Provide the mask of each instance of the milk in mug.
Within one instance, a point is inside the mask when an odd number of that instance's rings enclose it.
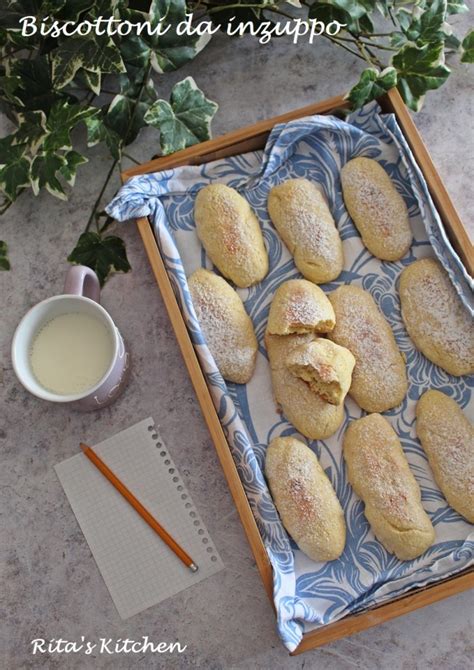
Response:
[[[30,356],[31,369],[38,383],[50,392],[60,395],[73,395],[82,393],[92,388],[103,378],[112,362],[114,354],[114,344],[107,328],[101,320],[85,312],[72,312],[59,315],[44,324],[36,334],[31,345]]]

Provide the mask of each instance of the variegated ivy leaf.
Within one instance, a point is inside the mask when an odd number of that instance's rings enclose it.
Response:
[[[144,118],[145,114],[150,107],[150,103],[145,101],[141,101],[137,103],[137,100],[122,94],[118,94],[112,99],[105,118],[105,123],[110,128],[119,136],[123,144],[127,145],[134,141],[142,127],[146,125]]]
[[[60,0],[60,7],[55,8],[54,6],[47,12],[57,14],[61,20],[66,20],[77,21],[81,13],[91,9],[95,3],[95,0]],[[52,3],[56,3],[58,0],[52,0]]]
[[[92,146],[102,141],[106,143],[113,157],[118,160],[121,154],[122,146],[131,143],[136,137],[141,128],[145,125],[144,116],[149,107],[157,98],[154,82],[150,77],[142,90],[142,81],[130,79],[127,74],[119,75],[120,93],[111,102],[108,108],[104,107],[99,116],[90,118],[86,120],[88,132],[88,146]],[[136,102],[140,96],[140,102]]]
[[[173,11],[174,0],[151,0],[149,9],[148,14],[149,19],[152,26],[156,26],[160,20],[167,18],[170,11]]]
[[[7,57],[7,53],[11,52],[11,47],[22,48],[28,49],[33,46],[27,37],[22,36],[21,32],[13,29],[7,29],[6,22],[2,20],[2,15],[0,10],[0,52],[2,56]],[[18,21],[13,26],[18,29]]]
[[[157,99],[157,94],[155,88],[155,84],[152,78],[149,77],[142,91],[143,81],[143,77],[140,79],[135,79],[128,76],[128,74],[123,74],[118,77],[120,88],[120,93],[130,98],[136,98],[140,96],[140,101],[152,103]]]
[[[7,29],[12,32],[20,27],[19,20],[24,16],[30,14],[36,14],[39,9],[38,2],[27,0],[11,0],[2,3],[0,14],[0,25],[5,29]],[[60,4],[63,0],[59,0]]]
[[[399,48],[404,44],[406,44],[407,40],[407,39],[406,35],[402,32],[398,31],[394,31],[391,35],[390,39],[390,43],[392,47]]]
[[[424,42],[433,42],[443,38],[444,34],[443,28],[444,29],[447,12],[447,0],[433,0],[420,17],[420,30],[419,41]]]
[[[8,257],[8,249],[7,245],[4,241],[0,241],[0,271],[5,271],[10,270],[10,263]]]
[[[203,93],[197,86],[192,77],[188,77],[173,87],[169,103],[164,100],[158,100],[153,104],[145,115],[145,122],[160,129],[160,143],[163,154],[169,154],[210,138],[210,123],[218,108],[216,103],[206,98]]]
[[[377,8],[381,15],[388,19],[389,15],[389,6],[387,0],[376,0],[375,5],[376,9]]]
[[[448,14],[454,14],[465,13],[469,11],[468,7],[463,0],[448,0],[447,4],[447,8]]]
[[[462,42],[462,51],[461,62],[468,63],[474,63],[474,31],[470,31],[466,36]]]
[[[42,12],[44,16],[48,16],[51,12],[60,12],[66,5],[68,0],[44,0],[41,2],[31,2],[28,0],[23,0],[22,4],[25,4],[29,6],[34,6],[39,4]],[[73,5],[75,1],[73,0]]]
[[[142,36],[133,32],[121,39],[119,45],[120,52],[129,77],[137,81],[143,81],[148,66],[150,61],[151,49],[150,44],[146,42]],[[147,12],[135,10],[128,7],[120,8],[120,17],[125,21],[129,21],[132,23],[142,23],[148,20],[153,27],[153,22]],[[144,2],[145,6],[148,3]]]
[[[450,70],[443,62],[443,52],[444,46],[441,41],[436,44],[427,44],[421,47],[406,44],[393,58],[392,65],[398,70],[398,88],[404,100],[410,109],[417,112],[421,108],[426,91],[439,88],[446,80],[450,74]]]
[[[351,103],[354,108],[359,108],[364,104],[382,95],[397,84],[397,73],[394,67],[389,67],[380,72],[372,68],[368,68],[362,72],[359,81],[351,90],[346,97]]]
[[[109,128],[120,138],[121,145],[128,145],[135,139],[141,128],[145,126],[144,116],[150,106],[157,98],[153,79],[149,78],[143,87],[143,79],[134,81],[126,74],[119,76],[120,93],[113,98],[104,117],[104,123]]]
[[[169,30],[163,35],[142,35],[142,40],[151,47],[151,63],[154,70],[160,73],[176,70],[194,58],[209,42],[211,35],[207,34],[200,36],[187,34],[177,35],[176,28],[178,24],[186,19],[186,0],[152,0],[149,13],[150,21],[154,26],[158,24],[161,18],[164,18],[163,27],[170,26]]]
[[[74,150],[65,153],[64,156],[66,162],[60,169],[60,174],[71,187],[73,187],[75,182],[77,170],[78,166],[89,161],[89,160]]]
[[[240,23],[243,28],[242,34],[246,34],[258,30],[261,25],[265,22],[270,29],[275,25],[264,14],[265,3],[261,3],[250,6],[245,3],[239,4],[232,4],[231,8],[222,10],[211,16],[221,31],[225,33],[230,25],[234,26],[234,23]]]
[[[63,154],[42,151],[33,158],[31,165],[30,179],[32,189],[35,195],[38,195],[40,189],[44,187],[54,196],[63,200],[67,199],[65,191],[58,178],[61,174],[61,169],[68,165],[66,159]]]
[[[27,144],[30,152],[34,154],[48,133],[46,125],[47,120],[44,111],[26,111],[23,113],[17,113],[17,119],[18,127],[13,136],[13,144]]]
[[[24,108],[22,100],[15,94],[20,85],[20,78],[17,76],[0,76],[0,100],[6,103],[14,109]]]
[[[83,37],[69,37],[62,42],[53,51],[51,56],[52,76],[55,88],[61,89],[71,82],[76,74],[81,68],[95,72],[100,71],[104,73],[118,73],[126,71],[119,49],[108,35],[100,36],[92,34]]]
[[[14,135],[10,135],[0,139],[0,189],[9,201],[15,200],[21,190],[25,187],[29,186],[30,178],[30,158],[26,155],[27,146],[24,144],[13,144]]]
[[[102,237],[98,234],[93,232],[86,232],[80,236],[75,248],[68,257],[68,261],[74,264],[79,264],[87,266],[94,270],[98,277],[102,286],[111,273],[118,272],[127,272],[132,269],[127,258],[125,245],[122,239],[116,236],[108,236]]]
[[[129,4],[130,0],[94,0],[90,12],[92,17],[97,18],[95,17],[111,15],[117,16],[122,13],[125,6]],[[132,0],[131,4],[139,4],[145,2],[145,5],[148,0]],[[68,3],[71,0],[67,0]]]
[[[398,11],[397,16],[403,32],[408,40],[414,42],[420,46],[426,43],[431,43],[443,40],[445,36],[445,22],[447,11],[447,0],[433,0],[429,3],[423,3],[409,10],[403,8]]]
[[[121,55],[128,73],[136,79],[143,81],[144,75],[150,59],[151,49],[149,45],[138,35],[133,33],[121,40],[120,47]]]
[[[182,67],[187,63],[195,58],[205,47],[211,39],[211,35],[205,34],[199,37],[186,35],[177,36],[172,30],[162,37],[159,45],[152,50],[151,59],[151,63],[154,70],[158,73],[173,71]]]
[[[99,113],[97,107],[83,107],[78,104],[70,104],[67,102],[58,102],[53,105],[50,111],[47,118],[46,126],[48,133],[44,141],[43,149],[47,152],[51,152],[63,149],[72,149],[72,144],[70,134],[72,130],[81,122]]]
[[[356,0],[324,0],[324,2],[316,2],[311,5],[308,14],[308,18],[321,20],[327,25],[332,22],[336,21],[347,26],[348,29],[358,32],[360,31],[367,32],[373,31],[373,26],[367,10],[363,3]]]
[[[397,10],[396,14],[397,20],[402,31],[405,33],[408,29],[414,17],[414,12],[411,11],[405,8],[401,7],[401,8]]]
[[[308,16],[311,19],[317,19],[326,23],[326,25],[333,21],[337,21],[340,23],[348,24],[352,22],[350,15],[345,11],[330,2],[315,2],[309,7]]]
[[[458,51],[461,45],[461,41],[456,35],[452,34],[446,36],[445,41],[445,47],[447,50],[454,51]]]
[[[100,94],[101,88],[102,74],[100,68],[93,69],[82,69],[81,73],[87,87],[98,96]]]
[[[114,159],[119,160],[121,155],[121,150],[122,138],[113,129],[108,127],[104,120],[104,113],[94,116],[87,118],[85,121],[87,129],[88,140],[87,141],[88,147],[91,147],[103,141],[105,143]]]
[[[351,15],[352,19],[358,19],[368,12],[367,2],[363,0],[325,0],[326,3],[330,5],[346,12]],[[369,0],[368,5],[369,5],[369,9],[373,7],[375,3],[370,3],[370,0]]]
[[[1,187],[10,200],[14,200],[22,188],[31,185],[35,194],[44,186],[55,196],[65,199],[66,195],[58,177],[73,185],[78,166],[87,160],[78,153],[69,149],[63,156],[62,149],[71,147],[70,131],[80,122],[97,114],[97,108],[84,108],[64,102],[55,104],[47,117],[42,111],[26,111],[17,115],[18,127],[16,132],[1,142],[5,145],[6,164],[1,171],[4,182]],[[9,142],[10,148],[8,151],[5,142]]]
[[[65,94],[54,90],[51,78],[50,67],[46,57],[38,55],[31,59],[21,58],[11,61],[7,61],[5,66],[8,89],[11,95],[15,97],[19,102],[21,107],[31,110],[41,110],[48,112],[54,103],[61,99],[65,99]]]

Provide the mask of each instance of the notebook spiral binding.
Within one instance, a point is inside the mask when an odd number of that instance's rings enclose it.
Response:
[[[196,529],[197,533],[201,538],[201,542],[206,545],[206,550],[212,562],[217,562],[218,559],[214,548],[207,533],[203,522],[189,496],[185,491],[185,487],[182,480],[179,472],[173,461],[165,444],[155,424],[151,423],[147,428],[150,433],[155,446],[163,460],[164,465],[168,467],[168,473],[171,477],[173,482],[176,486],[177,491],[181,493],[180,497],[183,502],[183,505],[186,511],[193,520],[193,524]]]

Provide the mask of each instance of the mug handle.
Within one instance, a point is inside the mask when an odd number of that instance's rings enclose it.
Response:
[[[100,284],[97,275],[93,270],[86,266],[80,265],[69,267],[64,286],[64,294],[70,294],[88,297],[89,298],[99,303],[100,301]]]

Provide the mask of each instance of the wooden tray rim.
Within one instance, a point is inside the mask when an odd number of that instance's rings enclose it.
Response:
[[[147,218],[138,218],[137,225],[170,319],[204,417],[262,579],[263,584],[273,606],[273,581],[271,565],[221,424],[186,326],[154,235],[151,224]],[[474,587],[474,570],[469,569],[422,587],[415,588],[386,602],[355,614],[350,614],[339,620],[304,634],[302,641],[292,656],[376,625]],[[232,132],[168,156],[158,158],[123,172],[122,177],[124,182],[134,176],[188,164],[195,165],[256,148],[262,144],[275,124],[314,114],[323,114],[348,106],[342,95],[319,102]],[[394,112],[405,136],[427,181],[429,189],[452,242],[470,272],[474,275],[474,251],[468,236],[411,118],[397,91],[393,90],[379,100],[383,106]]]

